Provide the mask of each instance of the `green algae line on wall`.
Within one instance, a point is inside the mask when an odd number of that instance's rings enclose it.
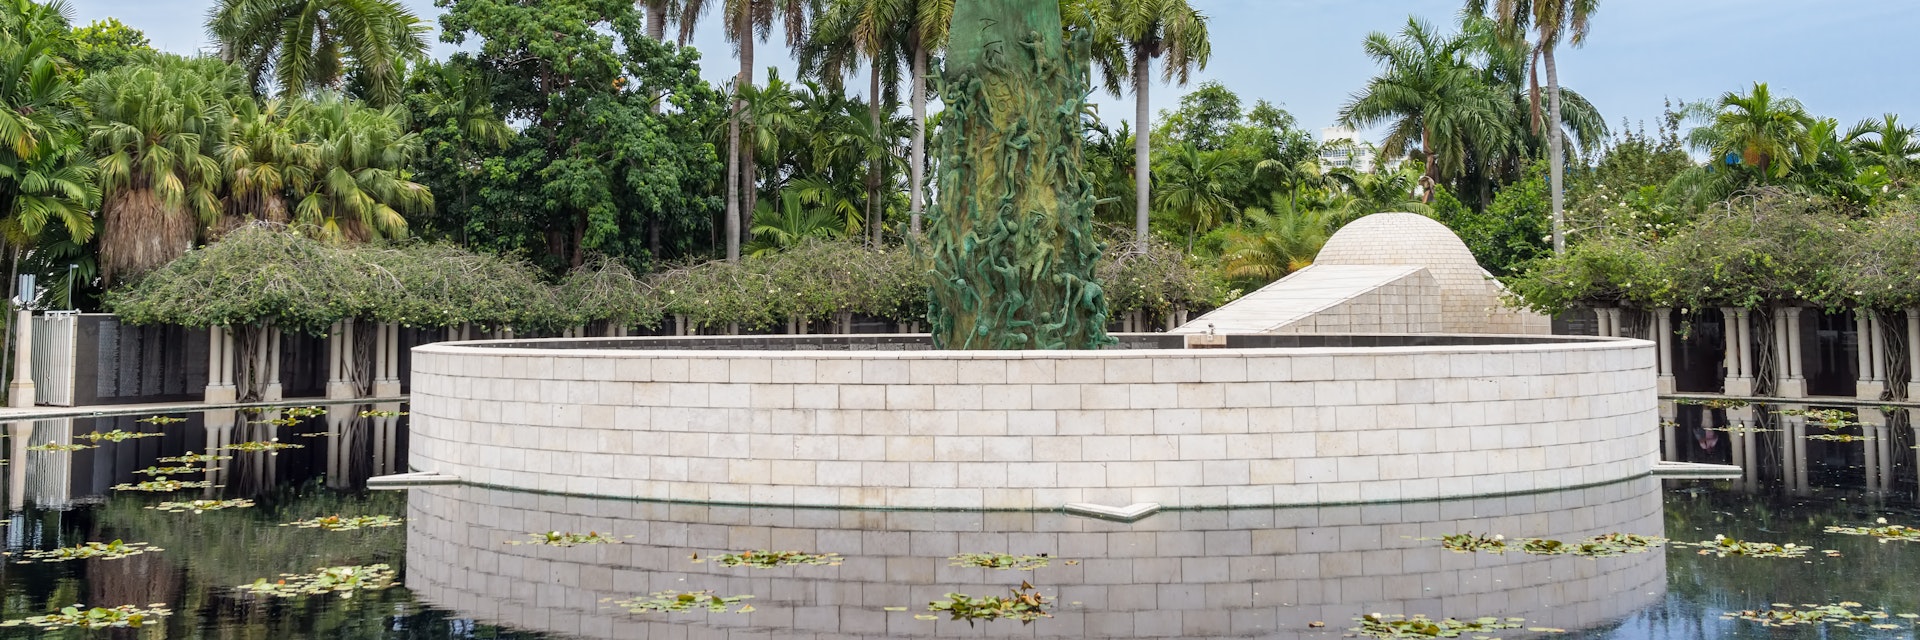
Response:
[[[1088,90],[1088,45],[1084,34],[1063,45],[1057,0],[961,0],[955,9],[949,55],[936,83],[946,108],[935,142],[937,197],[929,211],[928,235],[920,250],[931,253],[932,277],[929,318],[935,346],[945,349],[1094,349],[1115,341],[1104,332],[1109,310],[1093,270],[1101,252],[1092,230],[1093,192],[1081,168],[1081,122]]]

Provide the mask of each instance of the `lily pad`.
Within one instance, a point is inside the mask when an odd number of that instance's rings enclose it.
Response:
[[[159,467],[150,466],[144,469],[134,471],[133,473],[154,476],[160,476],[186,474],[202,472],[208,470],[204,468],[189,466]]]
[[[1435,620],[1422,615],[1410,617],[1402,615],[1385,615],[1374,613],[1355,619],[1361,625],[1351,630],[1362,636],[1377,638],[1453,638],[1470,633],[1478,634],[1507,629],[1519,628],[1525,619],[1487,617],[1465,620],[1450,618]]]
[[[1489,534],[1460,533],[1456,534],[1444,535],[1441,539],[1443,548],[1458,553],[1471,553],[1484,551],[1498,554],[1502,554],[1510,549],[1503,535]]]
[[[369,418],[378,417],[392,417],[409,415],[407,412],[388,410],[364,410],[359,412],[359,417]]]
[[[703,609],[710,612],[726,612],[731,606],[752,598],[752,595],[719,596],[710,590],[682,592],[669,590],[651,593],[647,596],[617,602],[614,604],[634,614],[655,613],[669,613],[693,611]],[[750,605],[742,605],[738,611],[744,613],[752,611]]]
[[[292,522],[278,525],[285,527],[289,526],[299,528],[316,528],[332,531],[345,531],[361,529],[398,526],[404,523],[402,519],[386,515],[379,515],[344,517],[337,515],[330,515]]]
[[[304,448],[305,445],[278,442],[278,437],[268,441],[256,441],[239,443],[223,447],[223,449],[228,450],[247,452],[267,452],[277,455],[278,450]]]
[[[310,574],[283,574],[272,583],[263,577],[251,584],[236,586],[239,591],[270,597],[294,597],[306,595],[334,594],[341,598],[351,598],[356,591],[380,590],[395,586],[397,573],[387,564],[375,565],[323,567]]]
[[[0,627],[31,626],[46,629],[71,628],[94,629],[117,628],[136,628],[159,623],[172,613],[163,603],[153,603],[144,608],[128,605],[109,608],[96,607],[88,608],[81,603],[66,607],[55,613],[0,622]]]
[[[173,501],[164,502],[144,508],[166,512],[190,512],[196,514],[203,512],[236,508],[246,508],[254,506],[254,502],[246,499],[232,499],[228,500],[211,500]]]
[[[299,418],[323,416],[327,413],[327,409],[320,406],[306,406],[304,407],[293,407],[283,410],[286,416]]]
[[[795,551],[752,550],[739,553],[731,553],[714,556],[713,561],[717,564],[730,567],[746,566],[756,568],[771,568],[792,565],[820,565],[837,566],[841,564],[843,559],[837,553],[817,554]],[[703,562],[696,558],[694,562]]]
[[[66,443],[48,443],[26,447],[31,451],[63,451],[67,452],[98,448],[94,445],[70,444]]]
[[[76,439],[83,439],[97,444],[102,441],[113,442],[121,442],[126,440],[153,437],[160,437],[166,435],[162,433],[152,433],[130,432],[119,429],[115,429],[104,433],[94,432],[75,436]]]
[[[73,546],[44,550],[30,550],[5,555],[26,558],[16,562],[20,564],[28,564],[36,562],[61,562],[71,560],[95,559],[104,560],[118,559],[142,554],[151,551],[162,551],[163,549],[144,543],[126,543],[117,539],[109,543],[95,542],[85,542]]]
[[[1920,542],[1920,529],[1898,525],[1888,525],[1886,518],[1879,518],[1876,524],[1881,526],[1865,527],[1831,526],[1825,528],[1825,532],[1849,535],[1857,535],[1870,536],[1877,539],[1882,543],[1894,541]]]
[[[1848,628],[1860,623],[1879,624],[1890,617],[1885,611],[1864,609],[1860,602],[1842,602],[1837,604],[1819,605],[1791,605],[1778,602],[1768,609],[1731,611],[1722,614],[1724,619],[1735,619],[1758,623],[1765,627],[1788,627],[1806,625],[1830,624],[1837,627]],[[1900,616],[1906,618],[1908,613]]]
[[[185,489],[204,488],[212,487],[211,481],[184,481],[172,480],[162,476],[155,479],[132,484],[119,484],[111,486],[112,490],[127,491],[168,492]]]
[[[1050,565],[1050,558],[1046,555],[1013,555],[1002,553],[964,553],[949,557],[951,566],[976,567],[999,570],[1009,570],[1030,571]]]
[[[157,415],[137,420],[136,422],[152,424],[173,424],[187,421],[186,417],[166,416]]]
[[[1027,624],[1039,619],[1052,617],[1047,610],[1054,600],[1040,593],[1029,583],[1023,581],[1019,587],[1009,589],[1009,595],[975,597],[962,593],[948,593],[945,600],[930,602],[927,610],[949,614],[952,620],[965,620],[971,625],[977,620],[1013,619]]]
[[[1799,558],[1805,556],[1812,548],[1792,543],[1779,544],[1764,542],[1742,541],[1722,535],[1716,535],[1713,540],[1691,543],[1674,543],[1675,546],[1698,547],[1700,555],[1714,555],[1718,557],[1734,556],[1760,558]]]
[[[230,460],[231,456],[218,455],[212,454],[197,454],[191,451],[181,456],[158,458],[157,461],[164,463],[206,463],[221,460]]]
[[[540,545],[560,547],[568,547],[587,544],[619,544],[623,542],[608,534],[603,534],[596,532],[589,532],[585,534],[565,532],[551,531],[543,533],[531,533],[527,534],[533,540],[509,540],[504,543],[511,545]]]

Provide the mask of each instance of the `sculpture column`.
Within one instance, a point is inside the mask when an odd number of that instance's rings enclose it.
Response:
[[[32,311],[24,308],[16,312],[16,340],[13,378],[8,386],[9,407],[33,407],[36,403],[37,392],[32,378],[31,355]]]
[[[1912,400],[1920,399],[1920,308],[1907,308],[1905,314],[1907,319],[1906,330],[1908,352],[1907,357],[1909,381],[1907,385],[1907,399]]]
[[[267,334],[266,345],[267,351],[266,384],[262,394],[262,401],[277,401],[283,399],[284,395],[281,379],[282,349],[282,331],[277,327],[267,327]]]
[[[1653,336],[1658,352],[1658,367],[1657,392],[1661,394],[1670,394],[1676,392],[1677,384],[1673,367],[1673,336],[1671,324],[1671,308],[1656,308],[1652,310],[1654,320],[1652,330]]]

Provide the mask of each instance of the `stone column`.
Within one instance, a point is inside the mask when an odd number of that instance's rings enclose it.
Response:
[[[284,398],[284,394],[281,379],[281,366],[283,353],[282,344],[282,331],[277,327],[269,327],[266,343],[267,353],[266,383],[262,396],[262,400],[269,401],[277,401]]]
[[[327,386],[326,395],[327,399],[350,399],[357,395],[352,379],[354,326],[351,320],[343,320],[335,323],[329,337],[329,348],[331,359],[329,367],[330,379]]]
[[[1877,324],[1874,320],[1872,311],[1867,309],[1858,309],[1855,314],[1856,334],[1856,399],[1878,400],[1884,388],[1884,383],[1875,376],[1880,368],[1876,363],[1880,361],[1876,336]]]
[[[16,338],[14,370],[12,379],[8,386],[9,407],[35,407],[37,392],[32,377],[31,354],[32,312],[28,309],[19,309],[16,314]]]
[[[1657,365],[1658,367],[1657,392],[1663,394],[1670,394],[1676,391],[1677,385],[1673,367],[1673,335],[1671,325],[1671,308],[1654,308],[1652,312],[1654,321],[1651,330],[1658,353]]]
[[[1785,322],[1783,335],[1785,351],[1785,358],[1780,366],[1784,372],[1777,387],[1777,396],[1789,398],[1806,398],[1806,389],[1804,375],[1802,368],[1801,323],[1802,307],[1795,306],[1783,310]]]
[[[28,449],[34,428],[34,422],[29,419],[7,423],[7,440],[10,445],[8,471],[9,506],[11,511],[18,512],[24,509]]]
[[[1912,400],[1920,400],[1920,308],[1907,308],[1905,314],[1907,319],[1906,330],[1908,352],[1907,357],[1909,380],[1907,388],[1907,399]]]
[[[1723,317],[1723,331],[1724,341],[1722,362],[1725,373],[1723,380],[1723,393],[1729,395],[1746,395],[1735,393],[1739,386],[1737,381],[1740,377],[1739,363],[1738,328],[1737,316],[1731,307],[1720,307]]]
[[[1596,307],[1594,310],[1596,322],[1596,335],[1600,337],[1610,337],[1614,334],[1610,324],[1611,318],[1610,309],[1605,307]]]
[[[1681,431],[1677,421],[1677,403],[1671,400],[1659,400],[1658,405],[1658,411],[1662,426],[1663,460],[1680,462],[1680,446],[1679,439]]]
[[[204,401],[208,403],[231,403],[238,399],[238,390],[234,383],[233,370],[233,361],[235,357],[235,345],[231,332],[224,327],[215,327],[209,328],[209,382],[204,394]]]
[[[388,398],[400,396],[400,382],[398,378],[398,362],[399,351],[398,338],[399,328],[397,323],[383,323],[378,326],[380,339],[377,343],[378,348],[379,372],[373,386],[372,393],[373,397]]]
[[[1728,352],[1726,356],[1728,363],[1729,374],[1724,392],[1728,395],[1744,397],[1752,395],[1753,388],[1751,348],[1751,319],[1749,310],[1742,308],[1732,309],[1723,307],[1722,311],[1728,318]]]

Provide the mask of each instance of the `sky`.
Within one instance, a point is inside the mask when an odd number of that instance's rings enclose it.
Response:
[[[1593,20],[1591,38],[1583,48],[1562,50],[1558,58],[1561,83],[1588,96],[1612,126],[1653,126],[1668,100],[1702,100],[1767,81],[1775,94],[1799,98],[1812,113],[1849,124],[1887,112],[1905,112],[1920,121],[1920,84],[1912,81],[1910,52],[1903,51],[1920,20],[1914,0],[1605,0]],[[1192,82],[1218,81],[1237,93],[1248,107],[1261,98],[1288,109],[1309,129],[1332,125],[1341,106],[1377,69],[1361,50],[1361,41],[1371,31],[1395,32],[1413,15],[1449,26],[1463,3],[1459,0],[1190,0],[1210,18],[1212,59]],[[202,24],[211,0],[71,0],[77,25],[111,16],[145,32],[157,48],[185,54],[208,45]],[[701,22],[692,44],[703,51],[702,74],[715,83],[730,79],[739,68],[713,14]],[[758,76],[764,82],[766,66],[779,66],[783,77],[792,78],[795,66],[775,33],[771,43],[757,48]],[[1132,96],[1117,98],[1096,92],[1095,100],[1109,125],[1133,116]],[[1155,112],[1177,106],[1180,95],[1192,88],[1155,84],[1148,93]],[[430,23],[441,13],[430,0],[401,0]],[[437,56],[454,51],[451,45],[437,44]],[[866,84],[848,83],[851,92]]]

